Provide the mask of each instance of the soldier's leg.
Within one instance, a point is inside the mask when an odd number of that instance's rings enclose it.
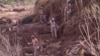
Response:
[[[42,15],[40,15],[40,23],[43,23]]]
[[[38,56],[38,51],[37,46],[34,46],[34,56]]]
[[[53,27],[51,27],[51,32],[53,38],[54,36],[54,31]]]
[[[46,21],[46,16],[44,14],[43,19],[44,23],[46,23],[47,19]]]
[[[54,28],[54,37],[57,38],[57,28]]]
[[[8,28],[10,32],[12,29],[11,30],[11,26],[12,25],[8,24]]]

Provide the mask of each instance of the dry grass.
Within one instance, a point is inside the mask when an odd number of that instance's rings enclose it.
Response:
[[[20,43],[19,45],[19,41],[15,40],[17,41],[15,41],[13,46],[11,45],[9,36],[4,36],[0,34],[0,39],[2,40],[0,44],[0,48],[1,46],[0,51],[0,55],[3,56],[20,56],[21,55],[21,51],[22,49]]]
[[[68,3],[67,1],[69,0],[49,0],[51,1],[45,0],[47,1],[43,0],[41,1],[43,2],[39,1],[39,4],[34,5],[36,6],[35,8],[35,12],[38,13],[38,10],[39,12],[41,5],[45,11],[46,16],[48,16],[48,18],[55,17],[57,17],[60,13],[61,18],[60,19],[63,19],[64,22],[60,24],[62,25],[64,23],[68,24],[66,25],[71,25],[73,28],[73,25],[77,25],[77,26],[79,25],[80,30],[82,34],[82,35],[81,39],[83,40],[79,40],[79,43],[81,43],[77,45],[70,51],[68,51],[67,56],[87,56],[85,55],[90,56],[88,55],[93,56],[99,56],[100,54],[100,40],[99,42],[100,38],[99,35],[100,27],[99,29],[100,25],[99,26],[100,22],[99,20],[100,18],[100,12],[99,14],[100,10],[100,5],[98,1],[99,0],[75,0],[73,1],[71,0],[72,3],[69,4],[71,4],[71,12],[69,13],[66,12],[69,10],[70,10],[68,7]],[[57,18],[55,19],[59,19],[60,18]],[[82,19],[83,21],[83,22],[81,21]],[[79,21],[78,22],[78,23],[75,22]]]
[[[81,17],[84,19],[84,23],[80,23],[79,28],[81,32],[82,36],[80,38],[79,44],[77,44],[73,49],[72,47],[71,51],[67,52],[67,56],[99,56],[100,54],[100,24],[99,26],[100,22],[100,19],[99,21],[100,17],[99,18],[100,14],[99,12],[100,12],[99,8],[100,9],[99,5],[96,1],[92,0],[91,1],[91,5],[89,5],[86,7],[85,7],[84,11],[84,15]]]
[[[76,25],[80,27],[79,28],[81,32],[82,36],[80,40],[79,39],[79,44],[78,44],[70,50],[66,51],[66,56],[87,56],[85,55],[90,56],[99,56],[100,54],[100,40],[99,42],[100,38],[100,19],[99,21],[100,17],[100,5],[98,1],[100,0],[71,0],[71,3],[70,2],[69,4],[71,4],[71,8],[71,9],[68,8],[68,4],[68,2],[67,2],[68,0],[39,0],[37,4],[35,6],[35,11],[34,9],[35,14],[39,14],[40,7],[42,6],[44,10],[45,15],[49,18],[48,19],[52,17],[54,17],[57,19],[62,19],[58,21],[62,21],[62,23],[60,23],[60,25],[65,24],[69,25],[73,27],[75,27],[72,25]],[[20,54],[20,44],[18,43],[13,46],[13,47],[10,45],[9,38],[5,37],[1,35],[1,39],[4,41],[2,42],[4,47],[5,47],[6,52],[5,53],[9,56],[14,54],[15,55],[19,56]],[[84,22],[79,21],[81,20],[84,20]],[[70,12],[68,11],[71,10],[71,12],[69,13],[66,12]],[[80,23],[75,23],[77,21]],[[3,50],[1,53],[3,54]],[[58,17],[61,16],[60,18]],[[58,18],[56,18],[57,16]],[[17,46],[17,50],[16,48]]]

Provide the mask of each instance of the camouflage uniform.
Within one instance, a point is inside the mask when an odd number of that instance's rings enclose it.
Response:
[[[40,21],[41,23],[45,23],[46,21],[46,14],[45,16],[42,6],[41,9],[39,13],[40,13]]]
[[[52,37],[58,38],[57,37],[57,26],[54,18],[52,18],[50,19],[51,29]]]
[[[35,39],[32,39],[32,41],[34,52],[34,56],[38,56],[38,52],[39,46],[39,42],[37,38],[33,38]]]

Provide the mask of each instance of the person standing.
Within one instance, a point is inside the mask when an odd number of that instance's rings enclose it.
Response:
[[[34,35],[30,36],[32,37],[32,43],[34,51],[34,56],[38,56],[38,51],[40,47],[39,41]]]
[[[52,37],[57,38],[57,25],[55,21],[55,18],[51,18],[50,20],[51,30]]]
[[[34,56],[38,56],[38,52],[39,46],[38,40],[39,39],[36,38],[32,39],[32,42],[34,50]]]
[[[10,19],[6,19],[6,26],[7,26],[9,31],[13,30],[12,29],[11,20]]]
[[[43,7],[41,7],[39,12],[40,14],[40,23],[45,23],[46,21],[46,15],[44,13]]]

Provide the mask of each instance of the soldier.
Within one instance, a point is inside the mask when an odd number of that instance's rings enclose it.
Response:
[[[32,40],[32,44],[33,46],[34,52],[34,56],[38,56],[38,51],[40,47],[40,44],[37,38],[36,39],[34,35],[31,36]],[[31,43],[27,43],[30,44],[31,44]]]
[[[57,37],[57,26],[55,20],[55,18],[51,18],[50,20],[51,30],[52,37],[58,38]]]
[[[4,19],[2,20],[6,21],[6,26],[7,26],[9,31],[11,31],[12,30],[11,21],[10,19]]]
[[[46,15],[44,13],[43,7],[41,7],[40,10],[39,14],[40,12],[40,21],[41,23],[45,23],[46,21]]]

